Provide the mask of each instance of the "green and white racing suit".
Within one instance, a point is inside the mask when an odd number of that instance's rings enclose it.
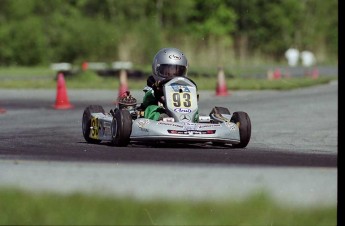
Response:
[[[145,110],[144,111],[144,117],[150,119],[158,121],[161,114],[166,112],[165,111],[164,108],[158,105],[158,101],[155,96],[154,94],[154,90],[150,87],[148,87],[148,86],[144,88],[145,94],[143,98],[143,102],[142,105]]]

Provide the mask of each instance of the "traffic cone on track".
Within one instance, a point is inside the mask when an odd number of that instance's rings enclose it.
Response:
[[[128,92],[127,78],[127,74],[126,70],[122,69],[120,72],[120,84],[118,92],[118,99],[123,96],[126,92],[127,90]]]
[[[313,79],[317,79],[319,76],[319,72],[317,67],[314,67],[312,71],[312,77]]]
[[[218,70],[218,75],[216,89],[216,96],[227,96],[228,94],[227,87],[225,79],[224,71],[222,67],[221,66]]]
[[[273,78],[276,79],[281,79],[281,72],[279,68],[276,68],[273,74]]]
[[[59,73],[58,76],[57,82],[57,86],[56,101],[54,107],[56,109],[69,109],[73,107],[74,106],[70,104],[67,94],[67,91],[64,77],[63,73]]]
[[[6,110],[2,108],[0,108],[0,114],[6,113]]]

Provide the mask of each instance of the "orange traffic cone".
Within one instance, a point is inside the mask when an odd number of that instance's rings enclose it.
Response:
[[[312,71],[312,77],[313,79],[317,79],[319,76],[319,72],[317,67],[314,67]]]
[[[86,71],[88,68],[88,63],[89,62],[85,61],[82,63],[81,69],[82,67],[82,71]]]
[[[0,114],[6,113],[6,110],[2,108],[0,108]]]
[[[57,86],[56,101],[54,107],[56,109],[69,109],[73,107],[70,103],[68,99],[67,93],[64,76],[63,73],[59,73],[58,75]]]
[[[273,78],[276,79],[280,79],[281,77],[281,72],[279,68],[278,68],[274,71],[273,76]]]
[[[218,71],[218,75],[216,89],[216,95],[219,96],[227,96],[228,94],[227,87],[225,79],[224,71],[222,67],[219,67]]]
[[[127,78],[127,74],[126,70],[122,69],[120,72],[120,84],[118,92],[118,98],[122,97],[126,92],[127,90],[128,92]]]

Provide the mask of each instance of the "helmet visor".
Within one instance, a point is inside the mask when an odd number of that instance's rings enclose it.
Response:
[[[167,78],[171,78],[179,76],[185,76],[186,74],[187,69],[186,67],[181,65],[177,65],[161,64],[158,68],[158,72],[160,76]]]

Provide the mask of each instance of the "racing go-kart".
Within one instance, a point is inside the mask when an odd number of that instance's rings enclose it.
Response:
[[[238,148],[242,148],[246,147],[250,140],[251,134],[251,122],[247,113],[241,111],[231,113],[226,107],[215,107],[210,111],[209,115],[198,115],[198,99],[197,88],[194,82],[186,77],[176,77],[162,82],[161,86],[163,94],[160,102],[168,116],[159,121],[148,119],[143,117],[143,111],[132,96],[127,91],[127,96],[120,100],[116,108],[108,113],[105,112],[102,106],[96,105],[91,105],[85,108],[82,119],[82,130],[83,136],[88,143],[98,143],[105,141],[116,146],[126,146],[132,142],[140,141],[143,142],[170,142],[179,143],[183,142],[192,143],[204,143],[209,142],[213,145],[218,145],[231,144],[232,147]]]

